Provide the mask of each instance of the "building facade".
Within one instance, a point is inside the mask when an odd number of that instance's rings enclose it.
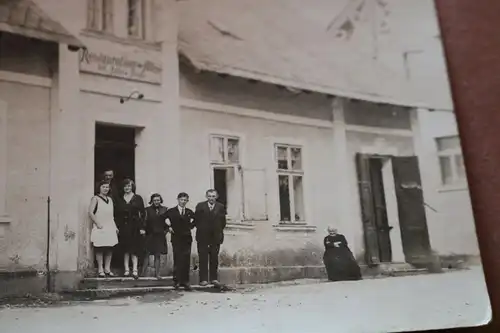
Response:
[[[429,195],[425,186],[432,187],[435,178],[428,179],[427,160],[415,158],[427,154],[421,123],[427,112],[412,105],[368,101],[306,89],[302,90],[242,75],[230,75],[200,67],[177,49],[182,17],[174,0],[113,1],[109,0],[69,1],[39,0],[39,6],[77,37],[86,47],[78,52],[70,51],[65,44],[47,44],[10,33],[2,34],[1,39],[9,53],[0,52],[0,231],[0,270],[7,272],[32,272],[32,288],[42,288],[48,260],[55,290],[74,290],[81,279],[93,272],[93,259],[87,210],[97,177],[111,167],[119,180],[129,176],[136,181],[137,191],[146,201],[153,192],[161,192],[168,206],[173,206],[178,192],[190,193],[192,207],[203,199],[207,188],[216,188],[227,209],[228,223],[220,264],[225,267],[312,266],[322,265],[322,242],[327,226],[335,226],[346,236],[355,255],[362,264],[398,263],[425,264],[430,261],[432,249],[448,254],[461,249],[448,244],[440,218],[433,217],[424,207]],[[477,254],[472,247],[463,251]]]

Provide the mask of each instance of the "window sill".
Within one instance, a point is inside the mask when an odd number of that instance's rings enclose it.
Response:
[[[133,37],[127,38],[123,37],[119,37],[109,32],[102,31],[89,29],[82,30],[82,36],[97,38],[126,45],[134,46],[138,46],[159,51],[161,50],[161,43],[157,42],[148,41],[146,40]]]
[[[317,228],[316,226],[309,225],[306,223],[302,223],[296,222],[298,223],[281,223],[274,225],[273,226],[275,230],[280,231],[301,232],[315,232]]]
[[[468,188],[467,184],[457,184],[455,185],[445,185],[438,189],[437,191],[440,193],[452,192],[463,191],[467,191],[468,189]]]
[[[226,229],[231,230],[253,230],[255,227],[254,223],[250,222],[242,221],[228,221],[226,225]]]

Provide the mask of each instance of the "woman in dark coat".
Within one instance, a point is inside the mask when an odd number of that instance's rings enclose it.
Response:
[[[156,277],[160,280],[160,256],[168,253],[167,241],[166,240],[166,235],[169,230],[169,226],[166,222],[168,208],[162,205],[163,200],[160,194],[156,193],[151,196],[149,204],[150,206],[146,208],[146,248],[147,254],[145,258],[144,269],[143,274],[149,261],[149,256],[154,254],[154,261]]]
[[[116,197],[115,219],[119,232],[118,237],[120,246],[123,250],[124,254],[124,277],[130,276],[130,269],[129,265],[130,257],[132,260],[132,275],[136,280],[138,277],[138,256],[142,256],[144,249],[144,243],[145,225],[144,227],[145,211],[144,202],[141,196],[135,193],[135,185],[133,181],[127,178],[123,182],[123,194]]]
[[[360,268],[348,246],[346,238],[341,234],[339,234],[335,228],[329,227],[328,230],[329,235],[324,238],[325,253],[323,259],[327,272],[329,281],[359,280],[362,278]]]

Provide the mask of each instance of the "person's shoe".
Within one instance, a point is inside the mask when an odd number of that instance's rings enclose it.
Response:
[[[212,284],[215,286],[220,286],[220,282],[217,280],[212,280],[211,283]]]
[[[156,279],[158,280],[162,280],[162,277],[160,275],[156,275]]]
[[[208,285],[208,282],[206,281],[201,281],[199,285],[203,287]]]
[[[125,271],[124,273],[124,277],[130,277],[130,271]]]
[[[138,273],[135,269],[132,274],[132,276],[136,281],[139,277]]]
[[[177,290],[181,287],[180,286],[178,283],[174,283],[174,289]]]
[[[185,291],[191,291],[194,289],[188,284],[184,284],[183,287]]]

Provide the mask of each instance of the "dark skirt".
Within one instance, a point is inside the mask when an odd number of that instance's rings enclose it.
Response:
[[[330,249],[325,252],[323,258],[329,281],[339,281],[360,280],[362,279],[360,267],[355,260],[352,254],[349,250],[344,250]]]
[[[140,234],[140,230],[128,229],[129,228],[124,228],[119,231],[118,237],[119,245],[120,249],[125,253],[129,253],[135,255],[142,255],[144,251],[145,236]]]
[[[158,255],[163,254],[167,254],[168,252],[168,248],[166,239],[166,235],[163,233],[155,233],[147,236],[146,241],[146,248],[149,254],[154,254]]]

